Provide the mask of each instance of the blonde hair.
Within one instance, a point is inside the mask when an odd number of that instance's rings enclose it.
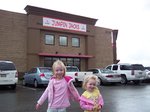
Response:
[[[86,86],[89,80],[92,79],[96,81],[96,87],[98,85],[100,81],[99,80],[97,76],[92,74],[90,75],[86,75],[84,78],[84,80],[82,86],[83,89],[86,89]]]
[[[53,74],[54,76],[54,71],[55,69],[58,65],[62,67],[64,70],[64,75],[62,76],[65,76],[66,72],[66,67],[62,61],[61,60],[57,60],[53,63],[52,68]]]

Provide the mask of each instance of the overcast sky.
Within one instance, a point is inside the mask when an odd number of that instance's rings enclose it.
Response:
[[[0,0],[0,9],[5,10],[22,13],[26,13],[24,9],[26,5],[30,5],[48,9],[64,12],[79,15],[88,17],[98,19],[96,26],[119,30],[118,34],[117,43],[117,58],[123,63],[140,63],[144,65],[145,66],[150,66],[150,44],[149,46],[150,40],[150,0]]]

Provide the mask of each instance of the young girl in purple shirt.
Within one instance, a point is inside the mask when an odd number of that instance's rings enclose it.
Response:
[[[70,97],[79,102],[79,98],[80,98],[79,94],[77,90],[74,86],[72,82],[72,78],[68,76],[65,76],[66,70],[66,68],[63,62],[59,60],[58,60],[56,61],[55,61],[52,67],[53,71],[53,76],[50,80],[48,85],[44,92],[40,98],[37,102],[36,106],[36,110],[38,110],[41,105],[43,104],[46,99],[48,99],[48,105],[47,112],[66,112],[66,108],[70,106],[69,97],[70,99]]]

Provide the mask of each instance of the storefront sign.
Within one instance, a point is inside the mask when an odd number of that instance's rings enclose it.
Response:
[[[73,22],[63,20],[50,18],[46,17],[43,17],[43,26],[50,27],[59,28],[64,29],[77,31],[86,32],[86,24],[84,24]]]

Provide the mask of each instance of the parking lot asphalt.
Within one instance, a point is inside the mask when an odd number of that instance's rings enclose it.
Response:
[[[99,88],[104,99],[104,106],[102,110],[102,112],[150,112],[150,106],[149,108],[150,100],[150,83],[143,83],[139,85],[130,84],[123,86],[125,85],[111,85],[99,86]],[[15,91],[8,88],[0,88],[0,100],[1,98],[0,108],[1,112],[46,112],[47,104],[47,102],[44,103],[40,109],[41,110],[36,111],[35,108],[35,106],[36,102],[41,95],[45,89],[45,87],[37,88],[30,87],[26,87],[21,85],[18,85]],[[78,103],[71,101],[71,106],[67,109],[68,111],[66,112],[83,112]],[[78,90],[81,95],[83,91],[83,90],[81,87],[77,87],[77,91]]]

